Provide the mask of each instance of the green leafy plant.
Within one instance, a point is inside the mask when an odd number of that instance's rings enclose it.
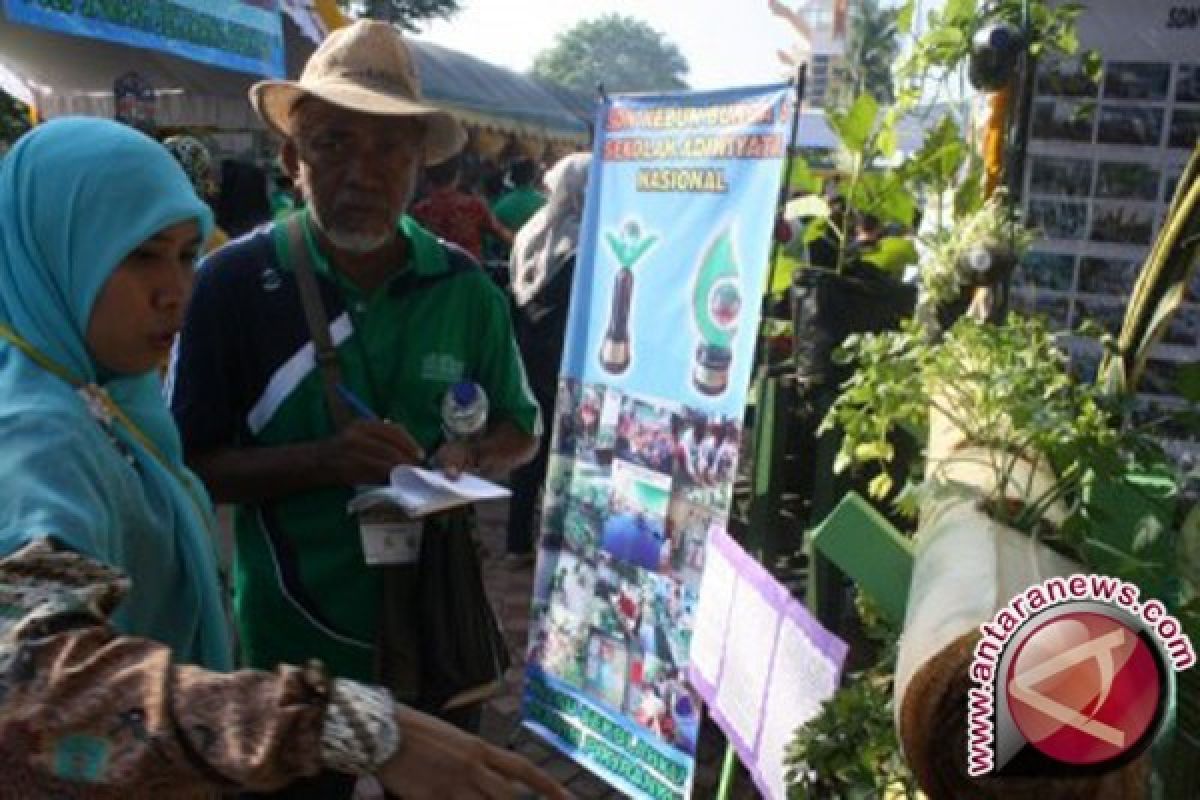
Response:
[[[916,210],[915,200],[907,184],[908,174],[900,169],[885,165],[897,155],[897,117],[889,111],[884,113],[873,96],[862,92],[845,111],[827,111],[827,121],[839,139],[837,158],[849,220],[855,215],[871,215],[885,223],[911,224]],[[915,263],[917,255],[911,241],[905,237],[884,237],[874,252],[864,256],[862,260],[887,273],[898,275],[909,264]],[[835,271],[842,273],[846,267],[851,231],[841,229],[844,221],[831,218],[828,207],[821,204],[820,211],[808,226],[805,237],[810,242],[822,237],[828,228],[833,229],[840,243]],[[793,171],[793,186],[797,176],[805,186],[811,185],[811,170],[806,166]]]
[[[1120,333],[1099,367],[1099,381],[1113,394],[1120,395],[1133,391],[1155,346],[1161,341],[1174,314],[1184,301],[1188,284],[1197,269],[1197,255],[1200,251],[1200,174],[1200,146],[1194,151],[1179,181],[1166,218],[1134,285]]]
[[[982,26],[993,20],[1004,21],[1020,29],[1025,29],[1025,12],[1028,7],[1029,52],[1036,58],[1081,56],[1084,69],[1092,77],[1099,76],[1100,62],[1099,55],[1091,51],[1081,53],[1077,32],[1077,19],[1087,6],[1082,2],[1050,2],[1046,0],[992,0],[980,3],[975,0],[947,0],[942,9],[930,11],[924,33],[915,42],[907,57],[898,68],[898,77],[907,84],[900,97],[911,101],[922,94],[928,81],[947,82],[968,59],[973,37]],[[911,31],[916,8],[916,0],[907,0],[900,8],[898,23],[903,31]]]
[[[1177,548],[1178,568],[1180,579],[1180,606],[1177,613],[1184,630],[1194,645],[1200,642],[1200,504],[1193,503],[1188,511],[1183,514],[1183,520],[1180,526]]]
[[[894,456],[891,438],[896,431],[906,430],[921,442],[927,437],[931,409],[935,410],[972,444],[991,455],[983,466],[993,471],[995,490],[984,500],[989,513],[1002,524],[1045,538],[1048,544],[1075,556],[1082,552],[1087,527],[1084,482],[1119,478],[1131,457],[1152,458],[1158,448],[1136,430],[1121,427],[1107,396],[1097,388],[1073,379],[1067,358],[1043,322],[1013,314],[999,326],[961,319],[941,338],[933,341],[918,323],[908,321],[900,331],[849,336],[837,358],[857,366],[823,424],[823,429],[842,428],[844,436],[835,471],[856,467],[879,470],[868,488],[876,499],[886,498],[895,487],[883,468]],[[1014,477],[1022,463],[1049,468],[1056,478],[1046,489],[1012,499]],[[901,509],[914,514],[919,500],[940,478],[915,478],[896,498]],[[1062,503],[1066,515],[1057,527],[1045,523],[1046,512]]]
[[[965,285],[964,265],[969,266],[978,253],[982,253],[989,259],[1002,252],[1015,261],[1023,256],[1034,239],[1034,233],[1018,221],[1004,191],[997,191],[977,209],[956,217],[956,224],[952,227],[937,229],[925,239],[927,251],[919,269],[922,290],[918,304],[918,318],[924,322],[934,320],[937,307],[948,306],[960,297]]]

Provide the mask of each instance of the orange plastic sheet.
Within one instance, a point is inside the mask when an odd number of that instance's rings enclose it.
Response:
[[[1000,184],[1002,178],[1008,113],[1011,100],[1011,89],[1008,88],[990,95],[988,117],[985,125],[983,137],[983,154],[985,175],[984,192],[985,196],[990,196]]]

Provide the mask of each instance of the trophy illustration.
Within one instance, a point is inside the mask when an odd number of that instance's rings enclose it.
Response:
[[[658,240],[657,236],[644,234],[636,220],[629,220],[622,226],[619,235],[607,231],[605,238],[619,266],[614,278],[610,319],[599,356],[602,367],[611,374],[618,375],[627,369],[631,360],[631,344],[629,327],[634,285],[634,276],[632,268],[652,247]]]
[[[733,357],[731,346],[738,324],[743,303],[731,231],[727,229],[715,239],[702,258],[697,276],[693,301],[693,311],[701,339],[696,349],[693,382],[696,388],[705,395],[715,396],[728,389],[729,375]]]

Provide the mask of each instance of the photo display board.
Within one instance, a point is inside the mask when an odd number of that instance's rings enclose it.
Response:
[[[1075,330],[1088,319],[1115,334],[1119,330],[1135,279],[1162,224],[1179,179],[1200,133],[1200,14],[1181,14],[1179,5],[1163,2],[1136,3],[1125,0],[1090,0],[1078,23],[1081,47],[1098,51],[1104,65],[1099,81],[1088,79],[1076,61],[1042,61],[1036,77],[1023,196],[1026,223],[1042,233],[1014,277],[1013,305],[1017,309],[1046,315],[1054,328]],[[1173,393],[1179,364],[1196,362],[1200,353],[1200,277],[1195,277],[1160,346],[1153,353],[1139,387],[1139,418],[1149,419],[1183,404]],[[1098,342],[1074,336],[1069,346],[1082,376],[1093,377],[1102,353]],[[1193,431],[1167,427],[1167,448],[1178,455],[1199,450]]]

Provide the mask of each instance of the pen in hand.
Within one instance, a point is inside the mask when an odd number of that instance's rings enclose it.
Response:
[[[379,422],[387,424],[392,432],[385,438],[392,439],[398,436],[403,438],[393,443],[404,451],[411,453],[411,457],[418,463],[426,463],[425,454],[423,450],[402,427],[391,425],[388,420],[382,419],[355,393],[342,383],[337,383],[335,389],[340,397],[354,413],[358,418],[370,422]]]
[[[338,383],[335,388],[337,392],[342,399],[358,417],[371,421],[380,421],[378,415],[361,399],[342,383]]]

